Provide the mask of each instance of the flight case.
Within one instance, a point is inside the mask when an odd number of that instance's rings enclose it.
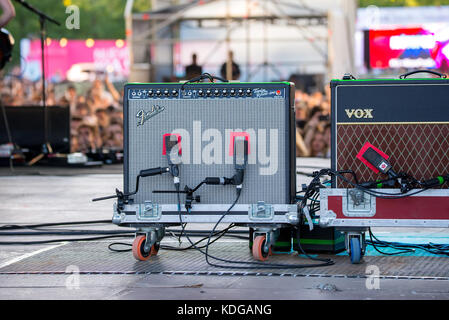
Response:
[[[449,227],[449,192],[447,180],[449,169],[449,80],[441,75],[441,78],[409,79],[407,74],[397,79],[371,80],[356,80],[352,77],[342,80],[331,80],[332,156],[331,162],[333,170],[353,170],[360,182],[369,181],[379,181],[387,178],[380,172],[375,172],[359,159],[358,155],[367,143],[385,153],[395,172],[406,172],[419,180],[436,179],[442,183],[435,188],[424,190],[409,190],[412,196],[398,199],[388,199],[371,195],[356,188],[339,178],[333,178],[332,188],[320,189],[320,226],[325,227],[334,227],[346,233],[346,247],[355,263],[359,262],[365,251],[365,232],[370,227]],[[376,190],[391,195],[401,193],[400,189],[389,188]]]

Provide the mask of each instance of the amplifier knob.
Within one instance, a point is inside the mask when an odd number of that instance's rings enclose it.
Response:
[[[206,95],[209,96],[211,95],[211,90],[207,89],[209,90],[206,90]]]
[[[231,89],[230,91],[230,95],[233,96],[235,96],[236,93],[234,89]]]
[[[225,89],[222,90],[222,95],[225,96],[228,94],[228,91]]]
[[[177,96],[178,95],[178,91],[174,90],[172,90],[172,94],[173,96]]]
[[[148,96],[153,96],[154,93],[153,90],[149,90],[148,92]]]
[[[199,96],[203,96],[204,93],[203,90],[199,89],[201,90],[198,90],[198,94]]]
[[[214,95],[217,96],[219,96],[220,92],[218,89],[215,89],[214,91]]]
[[[239,96],[243,96],[244,92],[243,89],[239,89],[238,92]]]
[[[251,89],[247,89],[246,91],[246,95],[249,96],[253,95],[252,94],[252,90]]]
[[[167,96],[169,95],[169,90],[164,90],[164,95]]]
[[[157,96],[160,96],[161,94],[161,90],[157,90],[156,93]]]

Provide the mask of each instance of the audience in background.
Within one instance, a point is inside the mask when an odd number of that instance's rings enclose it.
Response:
[[[69,84],[63,91],[58,94],[54,85],[50,84],[47,89],[47,105],[69,106],[71,114],[71,152],[80,152],[97,151],[103,148],[121,150],[123,146],[123,109],[122,104],[123,90],[118,92],[106,76],[103,80],[96,79],[83,93],[74,84]],[[302,157],[330,157],[331,131],[330,120],[330,98],[328,89],[324,94],[318,91],[309,93],[296,89],[295,100],[296,134],[296,155]],[[0,81],[0,98],[3,104],[11,106],[42,105],[41,82],[32,82],[15,78]]]
[[[103,81],[98,79],[91,83],[87,89],[83,90],[84,94],[74,85],[70,84],[61,92],[57,95],[55,85],[51,84],[47,87],[46,102],[47,106],[66,106],[70,108],[71,120],[70,126],[71,130],[71,152],[94,152],[104,148],[120,150],[124,147],[122,142],[123,132],[122,94],[118,92],[106,76]],[[42,105],[42,90],[41,82],[32,82],[15,78],[0,81],[0,97],[2,105],[13,106]]]
[[[296,135],[297,156],[304,157],[312,156],[313,157],[323,157],[330,158],[330,145],[331,141],[330,134],[330,98],[327,91],[325,96],[322,92],[317,91],[310,94],[297,90],[295,96]]]

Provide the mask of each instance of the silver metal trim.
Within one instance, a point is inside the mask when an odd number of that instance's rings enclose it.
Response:
[[[352,219],[335,219],[329,222],[325,227],[418,227],[441,228],[449,228],[449,220],[431,220],[409,219]]]
[[[336,218],[337,217],[335,213],[331,210],[320,211],[319,225],[322,227],[326,227],[331,226],[333,222]],[[327,201],[326,204],[327,206]]]
[[[272,215],[270,219],[251,219],[249,213],[250,204],[238,204],[223,218],[222,223],[240,223],[263,224],[269,223],[278,224],[295,224],[295,220],[293,220],[288,216],[297,212],[297,204],[269,204]],[[113,223],[120,224],[143,224],[154,223],[161,224],[180,223],[179,215],[172,212],[178,212],[178,206],[171,204],[151,204],[157,206],[157,217],[146,217],[142,218],[140,214],[146,204],[129,204],[124,206],[121,218]],[[228,204],[194,204],[188,215],[183,206],[181,213],[182,223],[216,223],[231,206]],[[163,214],[169,212],[173,214]]]
[[[264,220],[258,221],[250,220],[247,215],[237,215],[227,214],[220,222],[227,223],[237,223],[260,224],[292,224],[292,222],[288,219],[286,215],[280,215],[274,216],[274,218],[270,220]],[[121,220],[120,224],[144,224],[148,223],[167,224],[180,223],[180,219],[178,215],[162,215],[160,219],[156,221],[155,220],[151,221],[147,220],[143,221],[136,218],[136,215],[127,215]],[[192,214],[188,215],[184,213],[181,216],[183,223],[216,223],[221,217],[221,215],[201,215],[201,216]]]
[[[191,214],[195,214],[195,212],[201,212],[203,213],[208,212],[215,215],[220,215],[227,211],[231,205],[229,204],[193,204],[191,211],[190,209]],[[298,209],[296,204],[271,204],[270,206],[273,208],[274,212],[294,212]],[[162,217],[164,214],[164,212],[178,212],[178,204],[158,204]],[[236,204],[230,212],[248,212],[248,209],[251,204]],[[124,212],[136,212],[141,204],[135,204],[129,205],[129,204],[124,206]],[[182,205],[181,212],[186,213],[185,209]]]

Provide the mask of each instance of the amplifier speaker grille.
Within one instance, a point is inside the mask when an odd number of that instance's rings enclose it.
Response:
[[[372,181],[378,179],[386,179],[382,173],[376,174],[355,157],[365,143],[369,142],[390,156],[390,162],[396,172],[404,171],[419,179],[426,179],[433,178],[439,175],[449,173],[449,124],[422,124],[349,124],[337,125],[337,170],[353,169],[361,181]],[[337,187],[343,188],[350,186],[338,178]]]

